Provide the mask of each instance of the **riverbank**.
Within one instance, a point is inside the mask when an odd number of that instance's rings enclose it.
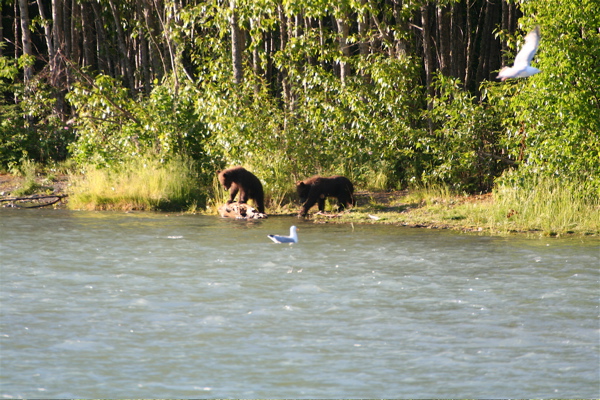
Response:
[[[600,204],[574,204],[575,200],[568,197],[571,191],[565,189],[563,194],[554,189],[551,194],[546,194],[542,201],[535,198],[521,198],[511,193],[510,197],[500,191],[481,195],[456,195],[443,188],[436,188],[408,191],[357,191],[356,196],[356,207],[347,212],[337,213],[328,212],[323,214],[317,212],[316,207],[312,209],[310,219],[316,223],[381,224],[433,229],[446,229],[487,234],[502,235],[519,233],[537,236],[600,236]],[[65,175],[49,175],[39,174],[34,177],[25,177],[8,174],[0,174],[0,198],[34,195],[67,195],[69,190],[69,177]],[[290,211],[296,210],[293,205],[287,205],[275,211],[271,210],[270,215],[290,215]],[[63,208],[68,199],[64,199],[51,207]]]
[[[418,191],[381,193],[361,192],[357,193],[357,207],[349,212],[337,214],[314,214],[314,222],[322,223],[391,224],[418,228],[455,230],[465,232],[475,232],[494,235],[525,234],[536,236],[600,236],[600,205],[584,206],[573,203],[573,207],[565,210],[560,209],[567,199],[547,199],[544,210],[534,201],[508,201],[498,192],[476,195],[456,195],[440,190],[416,190]]]

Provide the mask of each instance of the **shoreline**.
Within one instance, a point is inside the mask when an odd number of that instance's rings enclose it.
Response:
[[[336,213],[329,212],[321,213],[314,206],[307,220],[317,223],[388,225],[394,225],[414,228],[447,230],[497,236],[522,235],[544,237],[600,237],[600,227],[596,230],[582,229],[575,225],[572,229],[559,231],[548,227],[532,226],[525,228],[519,220],[521,216],[517,209],[502,210],[502,215],[494,204],[495,199],[492,193],[477,195],[452,195],[444,194],[424,196],[406,190],[400,191],[363,191],[355,192],[356,203],[355,207],[347,211]],[[0,174],[0,198],[16,197],[15,192],[25,195],[52,195],[63,196],[68,194],[69,180],[68,175],[36,175],[35,179],[9,174]],[[286,206],[267,214],[271,217],[297,215]],[[67,198],[50,207],[66,210]],[[217,215],[216,209],[208,212],[197,212],[198,214]],[[596,214],[600,215],[600,209]]]

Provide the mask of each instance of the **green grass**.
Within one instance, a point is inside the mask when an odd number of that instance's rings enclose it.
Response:
[[[72,209],[103,210],[196,211],[205,201],[205,195],[199,186],[199,181],[192,162],[183,158],[173,160],[165,163],[149,158],[134,160],[128,164],[116,167],[99,169],[89,165],[84,174],[71,177],[71,192],[69,198],[68,207]]]
[[[24,178],[19,187],[12,191],[11,195],[16,197],[32,195],[41,191],[44,187],[35,181],[41,165],[27,158],[23,158],[19,163],[12,163],[9,168],[9,172],[15,176]]]
[[[328,221],[362,223],[378,223],[450,229],[498,234],[507,234],[519,232],[543,236],[580,235],[600,235],[600,202],[598,194],[590,191],[582,184],[560,182],[548,179],[541,179],[520,187],[511,187],[500,184],[491,194],[474,196],[454,194],[446,187],[440,186],[414,189],[405,194],[383,204],[372,199],[365,201],[349,213],[343,213],[337,218],[322,216],[313,216],[317,222]]]
[[[600,233],[600,196],[581,182],[566,182],[548,178],[543,178],[520,187],[511,187],[507,185],[500,185],[494,190],[495,205],[494,209],[498,226],[506,230],[537,230],[551,236],[569,233]]]

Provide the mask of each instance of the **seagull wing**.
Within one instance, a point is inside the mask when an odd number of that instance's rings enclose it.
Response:
[[[529,65],[535,54],[539,45],[540,39],[540,33],[539,26],[538,26],[526,35],[525,40],[525,44],[518,53],[515,59],[514,64],[514,68],[524,69]]]
[[[296,231],[297,228],[293,225],[290,229],[290,236],[272,235],[273,234],[267,235],[273,242],[278,243],[297,243],[298,239]]]
[[[273,235],[268,235],[268,236],[273,242],[278,243],[295,243],[295,242],[294,238],[289,237],[285,236]]]

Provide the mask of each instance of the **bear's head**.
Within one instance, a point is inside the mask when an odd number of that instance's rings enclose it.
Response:
[[[298,181],[297,183],[296,181],[296,188],[298,195],[300,199],[300,203],[304,203],[307,201],[311,186],[302,181]]]
[[[218,171],[218,176],[219,182],[226,188],[224,189],[229,189],[231,185],[232,181],[231,178],[231,174],[226,171]]]

